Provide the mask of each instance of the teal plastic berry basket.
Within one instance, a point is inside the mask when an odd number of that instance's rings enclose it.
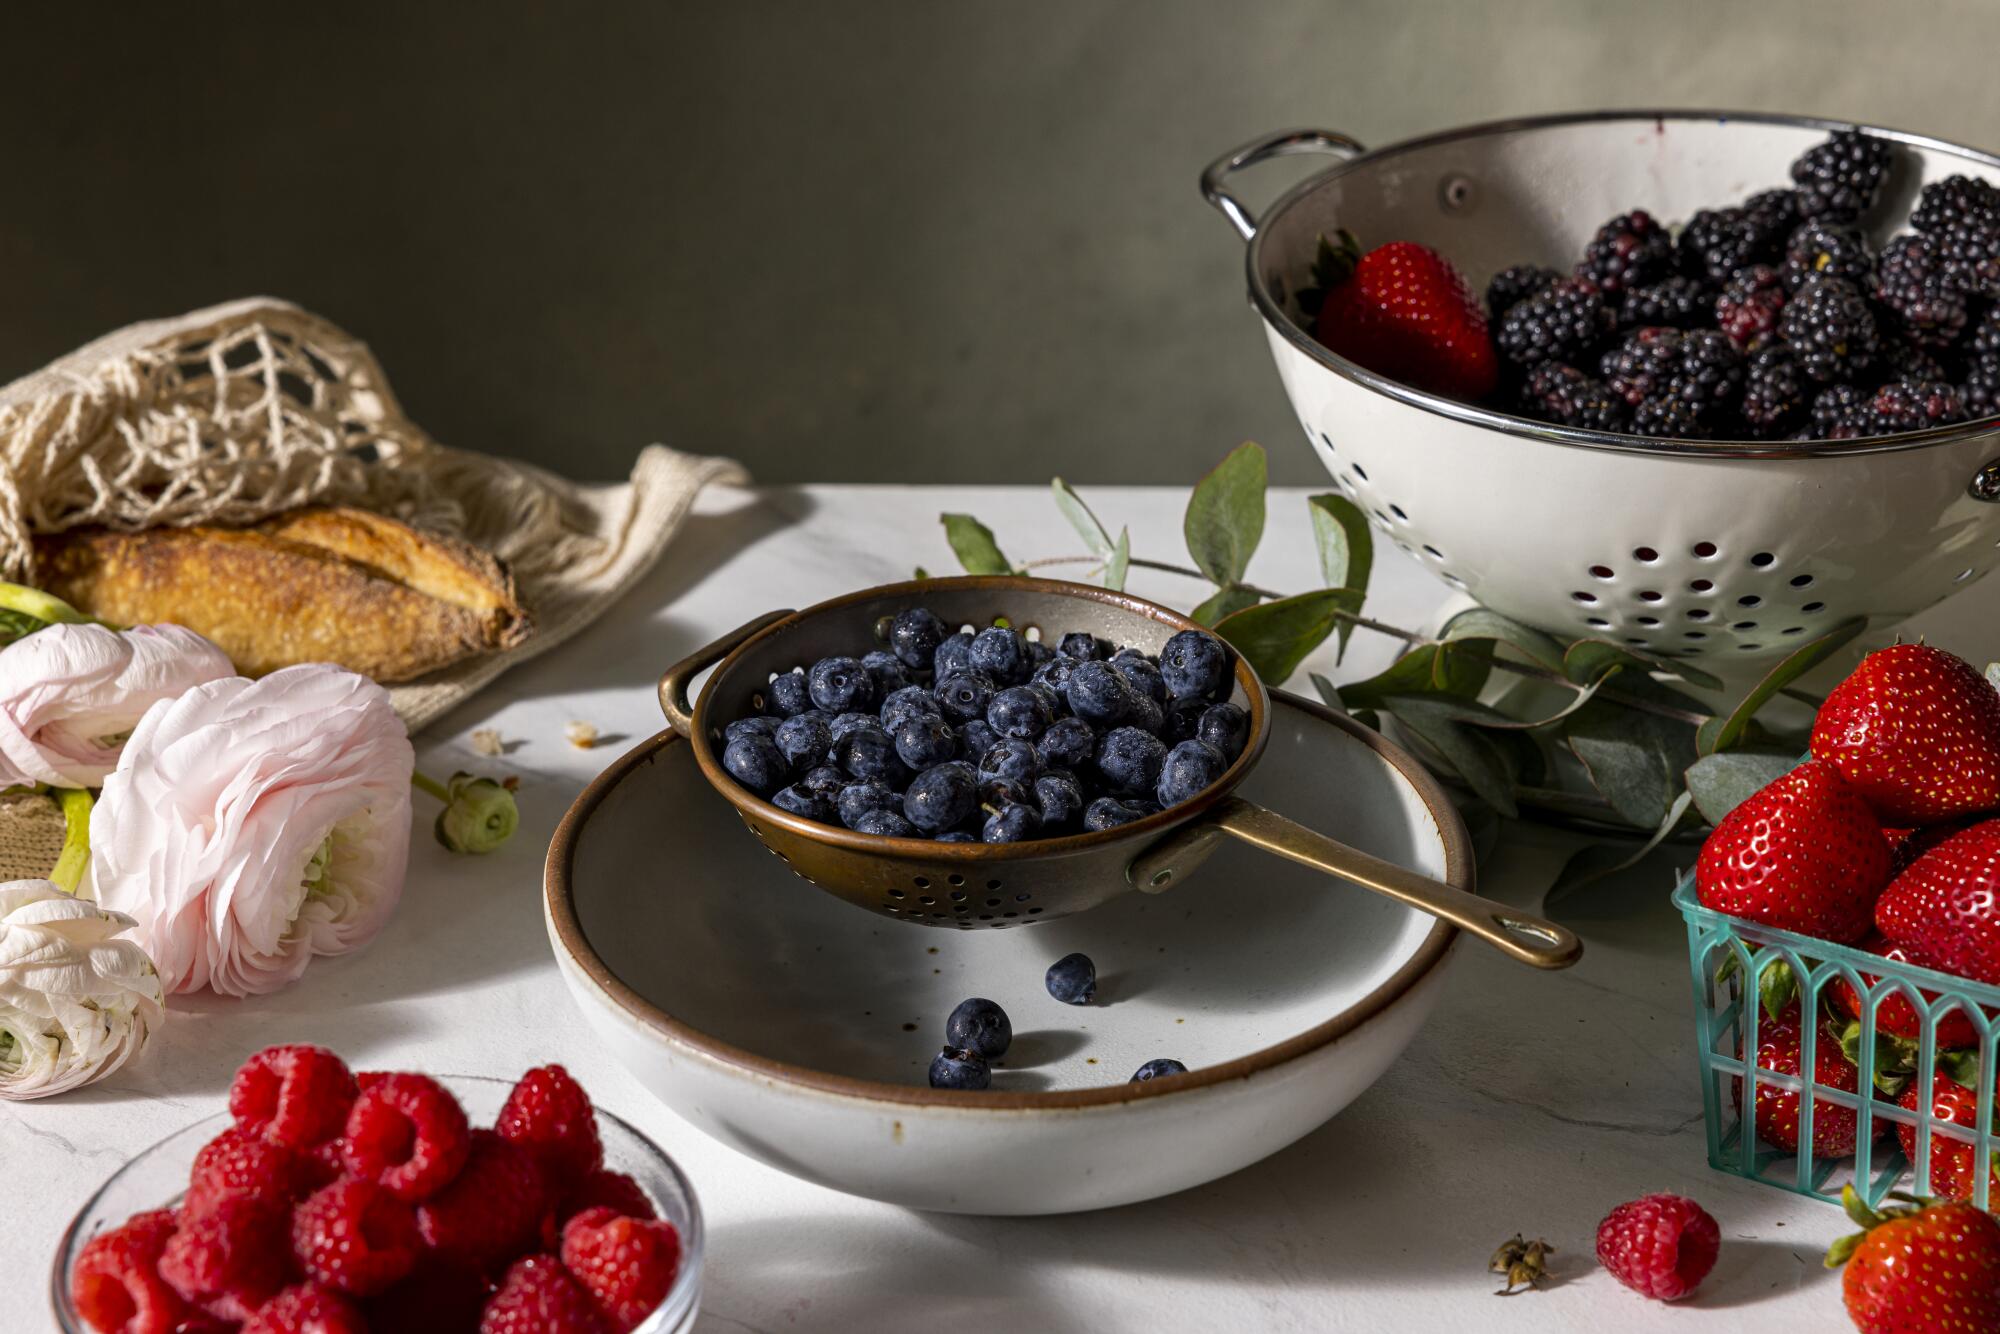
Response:
[[[1874,1206],[1894,1188],[1928,1196],[1916,1183],[1946,1184],[1933,1175],[1932,1160],[1940,1149],[1952,1157],[1972,1148],[1971,1164],[1989,1164],[1985,1172],[1967,1167],[1973,1204],[1999,1210],[2000,1135],[1996,1135],[1996,1048],[2000,1048],[2000,989],[1709,910],[1698,902],[1691,873],[1671,896],[1687,923],[1699,1068],[1702,1084],[1709,1162],[1720,1171],[1839,1205],[1842,1186],[1850,1184]],[[1889,997],[1906,999],[1919,1021],[1908,1085],[1927,1091],[1942,1067],[1965,1073],[1976,1055],[1976,1125],[1954,1124],[1935,1115],[1935,1098],[1915,1095],[1910,1108],[1865,1076],[1857,1094],[1805,1077],[1817,1071],[1818,1044],[1834,1040],[1851,1018],[1833,999],[1833,988],[1842,980],[1863,998],[1857,1066],[1866,1073],[1903,1046],[1893,1035],[1876,1033],[1877,1016]],[[1782,963],[1794,972],[1801,1009],[1823,1019],[1805,1027],[1798,1076],[1753,1067],[1748,1092],[1740,1088],[1766,1016],[1756,999],[1767,972]],[[1745,1109],[1756,1107],[1758,1089],[1787,1090],[1798,1104],[1800,1149],[1787,1151],[1762,1141]],[[1814,1119],[1836,1108],[1857,1114],[1855,1153],[1845,1158],[1814,1156]],[[1951,1017],[1954,1039],[1968,1032],[1973,1042],[1945,1050],[1936,1045],[1940,1023]],[[1906,1126],[1915,1128],[1910,1153],[1902,1147]]]

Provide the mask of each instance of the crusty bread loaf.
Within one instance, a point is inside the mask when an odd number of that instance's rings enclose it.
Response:
[[[283,513],[253,528],[166,527],[133,533],[84,528],[36,539],[39,585],[89,614],[114,624],[177,623],[207,636],[225,651],[240,671],[255,676],[298,662],[331,662],[387,683],[406,681],[481,652],[518,645],[532,630],[502,563],[477,548],[358,509],[315,507]]]

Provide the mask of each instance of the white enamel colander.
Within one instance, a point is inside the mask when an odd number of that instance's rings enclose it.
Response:
[[[1659,441],[1555,426],[1457,402],[1386,380],[1316,343],[1296,307],[1320,236],[1346,227],[1368,247],[1401,238],[1443,252],[1479,290],[1503,266],[1533,262],[1566,269],[1601,222],[1636,207],[1673,221],[1788,183],[1788,163],[1843,122],[1758,114],[1673,111],[1597,113],[1500,122],[1449,131],[1370,152],[1334,131],[1296,130],[1264,136],[1215,161],[1202,175],[1203,192],[1247,240],[1248,285],[1287,393],[1310,443],[1340,488],[1368,511],[1379,531],[1447,583],[1497,611],[1565,637],[1596,635],[1658,655],[1688,656],[1729,681],[1757,675],[1796,644],[1848,617],[1869,617],[1871,637],[1972,584],[2000,560],[2000,421],[1864,440],[1804,444]],[[1871,227],[1878,244],[1904,224],[1921,184],[1958,172],[2000,182],[2000,157],[1934,139],[1871,127],[1900,150]],[[1287,192],[1258,219],[1224,187],[1229,174],[1274,156],[1325,154],[1341,161]]]

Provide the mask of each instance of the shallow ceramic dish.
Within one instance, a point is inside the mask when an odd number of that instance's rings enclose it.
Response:
[[[545,911],[559,969],[590,1024],[620,1059],[675,1112],[718,1140],[789,1173],[829,1187],[921,1209],[992,1214],[1055,1213],[1123,1204],[1174,1192],[1239,1170],[1312,1131],[1372,1084],[1411,1040],[1435,1000],[1457,930],[1412,908],[1239,845],[1220,849],[1196,880],[1165,896],[1126,895],[1085,914],[1002,932],[921,932],[859,912],[803,883],[745,834],[677,736],[663,732],[622,758],[586,789],[556,832],[546,868]],[[1474,876],[1468,840],[1444,793],[1415,761],[1371,732],[1305,701],[1274,692],[1270,744],[1243,793],[1354,846],[1468,890]],[[933,1092],[925,1081],[949,1009],[974,994],[998,1000],[1014,1021],[1015,1041],[985,1093]],[[1101,978],[1097,1005],[1064,1007],[1042,988],[1046,965],[1074,949],[1092,955]],[[1155,1056],[1181,1059],[1190,1073],[1134,1086],[1129,1075]]]

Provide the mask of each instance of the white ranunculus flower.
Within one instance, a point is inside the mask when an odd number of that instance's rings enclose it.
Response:
[[[272,992],[296,980],[312,956],[341,954],[369,942],[390,916],[402,892],[410,833],[413,748],[382,687],[354,673],[323,664],[285,668],[255,681],[237,676],[207,683],[154,706],[137,725],[91,816],[92,881],[100,903],[131,916],[170,993],[207,989],[234,996]]]
[[[48,880],[0,882],[0,1099],[23,1100],[50,1096],[101,1078],[139,1053],[164,1015],[162,981],[144,951],[133,940],[116,938],[134,925],[131,918],[70,895]]]

